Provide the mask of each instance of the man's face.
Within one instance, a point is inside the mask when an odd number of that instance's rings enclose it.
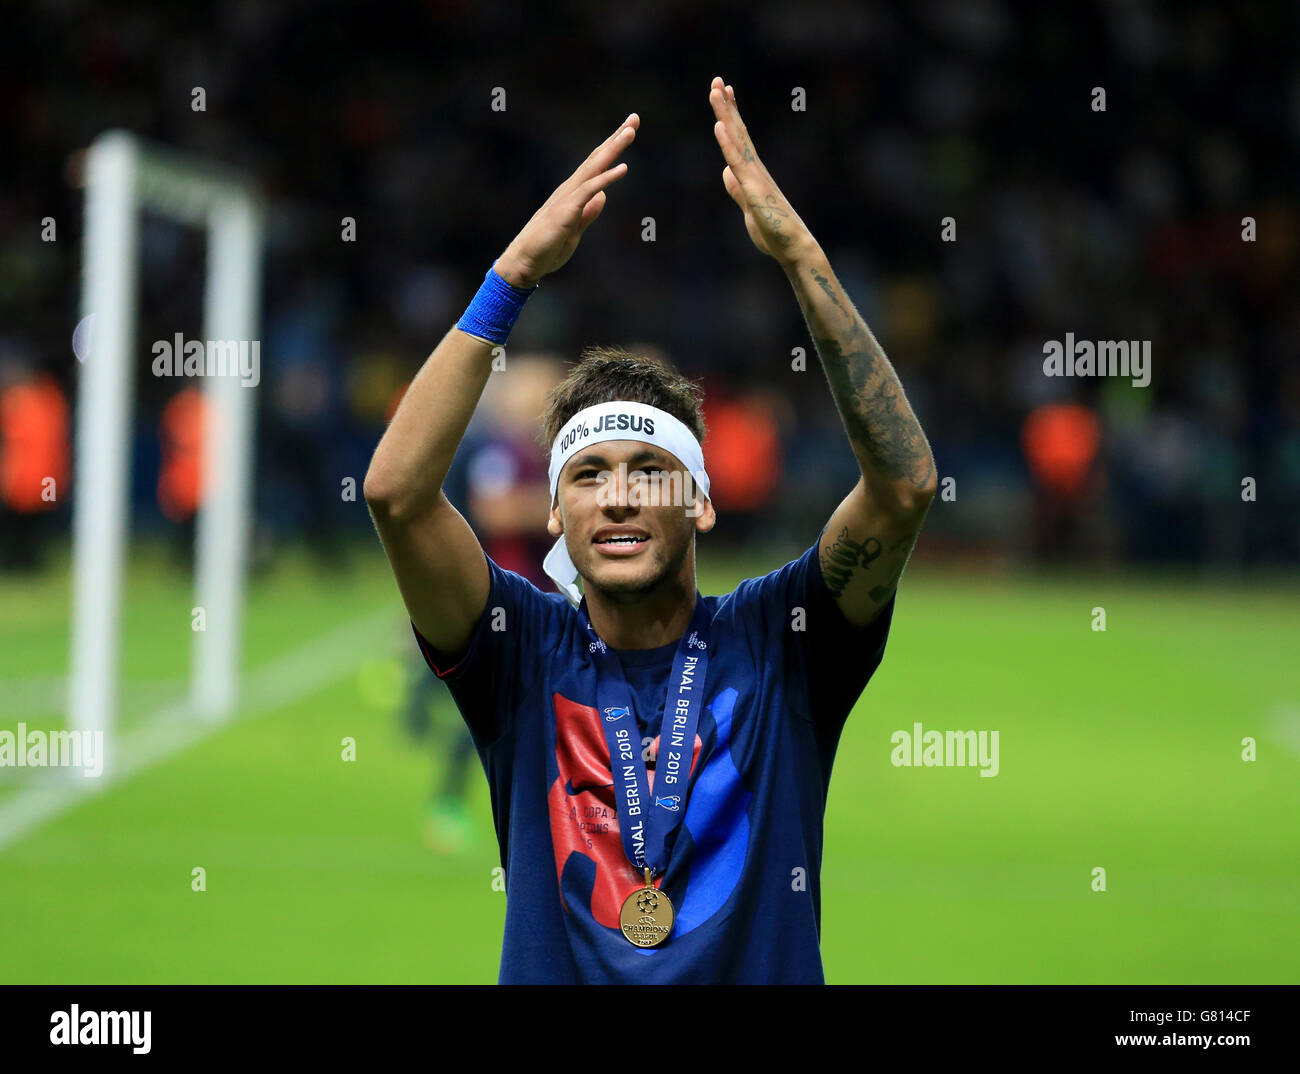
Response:
[[[667,578],[679,576],[691,551],[694,533],[711,530],[715,519],[711,503],[699,491],[681,461],[661,448],[635,440],[605,441],[578,452],[562,469],[557,488],[557,504],[551,511],[547,529],[554,537],[564,533],[569,555],[586,584],[608,593],[636,593],[651,589]]]

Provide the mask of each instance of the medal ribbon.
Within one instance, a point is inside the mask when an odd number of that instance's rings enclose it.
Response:
[[[656,876],[666,868],[669,852],[685,811],[691,763],[708,667],[710,614],[697,590],[694,614],[675,654],[661,726],[655,786],[651,795],[632,694],[617,656],[600,639],[589,621],[585,596],[577,610],[589,637],[588,647],[596,666],[598,710],[609,748],[621,837],[626,855],[640,876],[648,865]]]

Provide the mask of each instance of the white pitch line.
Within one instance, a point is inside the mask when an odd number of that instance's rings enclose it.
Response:
[[[287,705],[353,673],[367,657],[391,644],[394,611],[386,609],[317,637],[248,674],[238,713],[228,721],[206,721],[190,713],[187,701],[173,702],[155,711],[136,729],[122,737],[112,768],[106,767],[103,778],[89,779],[68,774],[66,781],[24,788],[0,805],[0,851],[35,828],[163,760],[240,721],[253,718]]]

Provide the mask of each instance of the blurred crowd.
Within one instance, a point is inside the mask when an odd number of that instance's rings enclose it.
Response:
[[[749,3],[712,26],[698,5],[664,2],[647,11],[570,3],[531,11],[469,0],[378,5],[239,0],[208,7],[50,0],[7,10],[0,49],[4,115],[0,143],[0,506],[11,563],[68,526],[67,499],[33,500],[30,474],[66,471],[78,365],[70,340],[80,315],[81,151],[111,126],[242,169],[258,180],[269,205],[256,474],[260,550],[306,536],[325,562],[338,562],[341,537],[369,526],[363,502],[339,494],[347,476],[357,485],[402,388],[472,296],[489,264],[562,178],[633,109],[643,119],[628,170],[572,261],[531,298],[509,343],[556,377],[587,342],[660,352],[706,388],[711,436],[704,446],[720,510],[718,541],[807,544],[857,473],[788,280],[751,245],[723,183],[706,90],[714,73],[730,81],[757,149],[893,360],[935,450],[942,485],[918,555],[1291,566],[1300,558],[1300,308],[1297,278],[1300,73],[1295,5],[1101,3],[1063,7],[999,0],[937,0],[903,5]],[[143,229],[134,495],[140,528],[185,526],[202,492],[185,430],[197,419],[172,380],[149,376],[149,341],[201,333],[204,237],[148,216]],[[1152,380],[1044,377],[1043,345],[1068,333],[1084,339],[1151,340]],[[467,444],[448,490],[460,505],[510,467],[536,469],[524,446],[472,452]],[[480,421],[527,427],[529,410],[508,397]]]

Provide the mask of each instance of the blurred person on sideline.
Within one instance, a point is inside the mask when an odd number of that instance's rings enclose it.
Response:
[[[163,408],[159,423],[161,457],[157,488],[157,500],[162,513],[173,525],[173,550],[176,562],[186,568],[194,564],[197,509],[203,496],[203,450],[205,403],[201,389],[189,386],[170,398]]]
[[[20,571],[37,571],[43,562],[47,520],[56,507],[59,495],[67,495],[69,470],[69,412],[63,392],[52,374],[34,371],[24,359],[11,355],[0,355],[0,567]]]
[[[338,296],[333,286],[311,278],[299,282],[299,292],[284,311],[270,320],[264,354],[275,356],[267,364],[267,403],[260,417],[260,445],[266,476],[263,495],[276,523],[271,529],[302,536],[321,570],[330,576],[350,567],[337,526],[338,490],[338,432],[343,420],[343,388],[337,344]]]
[[[711,393],[702,407],[709,434],[706,462],[711,481],[710,498],[727,522],[718,526],[719,537],[729,537],[741,547],[754,535],[761,536],[770,519],[771,508],[783,473],[782,449],[778,416],[784,403],[774,391],[758,388],[747,388],[735,394]]]
[[[1076,403],[1055,403],[1038,406],[1027,417],[1022,428],[1022,447],[1034,481],[1035,505],[1035,554],[1040,559],[1052,559],[1085,552],[1089,518],[1105,485],[1105,474],[1098,461],[1101,438],[1099,420],[1089,407]]]

